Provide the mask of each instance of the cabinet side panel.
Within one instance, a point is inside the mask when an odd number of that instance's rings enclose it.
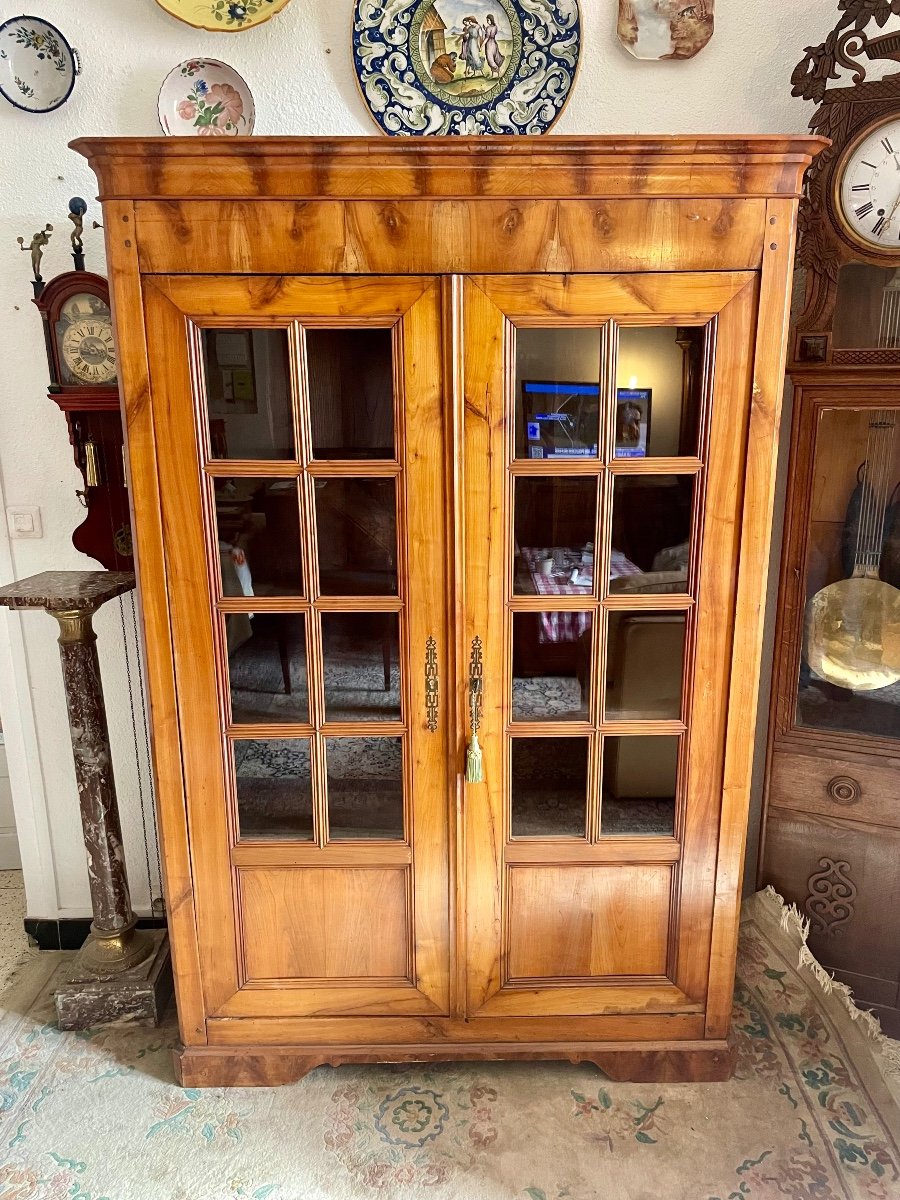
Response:
[[[201,986],[190,849],[188,841],[165,563],[149,369],[133,204],[125,201],[107,201],[104,205],[106,249],[110,280],[111,304],[116,329],[120,387],[138,587],[137,598],[141,616],[147,685],[149,694],[152,758],[168,919],[182,1041],[189,1046],[206,1044],[205,1014]]]
[[[707,1037],[725,1037],[730,1022],[738,932],[738,922],[757,712],[770,541],[778,457],[778,438],[783,391],[790,304],[790,287],[795,238],[796,200],[771,199],[766,210],[767,247],[763,259],[754,367],[754,380],[748,439],[733,663],[713,928],[707,1027]]]

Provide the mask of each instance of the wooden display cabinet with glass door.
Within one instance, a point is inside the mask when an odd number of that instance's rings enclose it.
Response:
[[[183,140],[82,142],[102,184],[123,373],[182,1041],[180,1077],[193,1085],[283,1082],[323,1062],[562,1057],[596,1062],[621,1079],[725,1078],[761,630],[760,617],[789,268],[799,179],[816,142],[766,139],[381,140],[237,139],[206,152]]]

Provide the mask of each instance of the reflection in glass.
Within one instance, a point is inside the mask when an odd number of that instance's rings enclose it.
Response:
[[[621,458],[696,456],[698,452],[700,417],[703,389],[705,332],[704,327],[620,327],[617,366],[617,392],[614,457]]]
[[[284,329],[256,329],[203,329],[202,335],[212,458],[219,459],[295,459],[288,332]]]
[[[587,738],[514,738],[511,743],[511,824],[513,837],[571,837],[582,838],[586,836],[586,805],[589,743]]]
[[[610,567],[610,592],[614,594],[682,594],[687,591],[694,484],[694,476],[619,475],[615,478],[612,523],[612,547]]]
[[[678,736],[606,736],[603,744],[601,836],[619,835],[674,836],[679,744]]]
[[[307,363],[313,454],[316,459],[391,459],[394,452],[394,414],[392,358],[392,334],[390,329],[346,329],[310,329],[306,330]]]
[[[597,479],[590,477],[555,478],[551,477],[520,478],[515,481],[515,541],[514,594],[558,596],[563,595],[591,596],[593,591],[594,546],[597,508]]]
[[[678,720],[681,716],[686,615],[682,612],[628,612],[610,611],[608,615],[606,689],[606,721],[642,720]]]
[[[223,596],[303,595],[298,489],[296,479],[231,477],[214,479],[216,515]]]
[[[309,717],[307,667],[305,638],[305,617],[301,614],[257,613],[224,614],[228,652],[232,721],[236,724],[271,723],[308,723]]]
[[[399,646],[399,618],[397,613],[322,613],[322,632],[326,721],[401,720]]]
[[[308,739],[260,739],[232,741],[234,756],[240,837],[244,839],[269,839],[311,841],[313,836],[310,744]]]
[[[817,433],[809,518],[806,590],[806,627],[798,682],[797,722],[804,727],[896,738],[900,735],[900,513],[898,486],[900,482],[900,416],[896,409],[841,409],[822,410]]]
[[[519,328],[516,333],[516,420],[515,427],[516,457],[533,459],[597,457],[599,434],[599,389],[602,337],[600,328]]]
[[[900,279],[895,268],[878,266],[859,262],[849,262],[840,267],[833,325],[833,344],[835,348],[897,348],[900,344],[897,307],[900,300]]]
[[[326,738],[327,783],[330,840],[402,840],[404,833],[403,802],[403,755],[401,737]]]
[[[324,595],[366,595],[397,594],[397,541],[394,479],[337,478],[321,479],[315,480],[315,496],[318,545],[320,592]]]
[[[589,720],[592,641],[592,614],[588,612],[549,611],[540,613],[513,613],[513,659],[512,714],[515,721]]]

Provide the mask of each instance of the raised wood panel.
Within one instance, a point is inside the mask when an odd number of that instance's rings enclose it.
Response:
[[[240,137],[225,139],[161,138],[80,138],[70,146],[89,159],[100,183],[101,198],[199,197],[406,197],[687,196],[693,197],[799,195],[803,173],[810,159],[826,142],[822,138],[760,135],[751,137],[691,136],[567,137],[359,138]]]
[[[763,882],[774,886],[787,901],[798,906],[802,915],[811,919],[809,946],[823,966],[879,978],[889,983],[900,982],[900,874],[895,867],[900,858],[900,831],[881,829],[875,837],[870,827],[852,822],[773,810],[769,812]]]
[[[408,899],[408,872],[402,868],[329,868],[243,869],[237,872],[243,966],[246,980],[364,980],[409,978],[411,967],[412,945]]]
[[[666,967],[672,870],[666,866],[517,866],[508,868],[507,971],[509,980],[597,979],[604,976],[665,975]]]
[[[801,811],[900,829],[900,789],[898,785],[898,768],[894,763],[877,766],[871,763],[836,756],[796,754],[775,750],[773,755],[769,796],[769,807]]]
[[[630,199],[598,200],[480,200],[465,205],[455,201],[280,201],[210,202],[144,201],[136,205],[141,269],[151,273],[218,271],[225,255],[234,271],[269,275],[356,272],[385,273],[437,273],[519,271],[616,272],[673,269],[711,270],[756,268],[763,253],[765,200],[679,199]],[[272,227],[285,231],[285,238],[271,238]]]

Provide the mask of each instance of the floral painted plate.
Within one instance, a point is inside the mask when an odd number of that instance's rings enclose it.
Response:
[[[230,31],[235,32],[261,24],[286,7],[290,0],[157,0],[158,4],[169,14],[196,28],[213,31]]]
[[[37,113],[50,112],[62,106],[71,95],[80,67],[78,55],[58,29],[43,18],[23,15],[6,20],[0,27],[0,93],[16,107],[25,111]]]
[[[255,107],[252,94],[247,84],[234,68],[218,60],[195,58],[182,63],[171,71],[164,80],[159,95],[158,108],[161,127],[166,135],[201,136],[252,134],[255,121]]]
[[[575,79],[582,46],[578,0],[355,0],[353,27],[354,62],[360,89],[373,118],[387,134],[539,134],[549,130],[564,108]]]

